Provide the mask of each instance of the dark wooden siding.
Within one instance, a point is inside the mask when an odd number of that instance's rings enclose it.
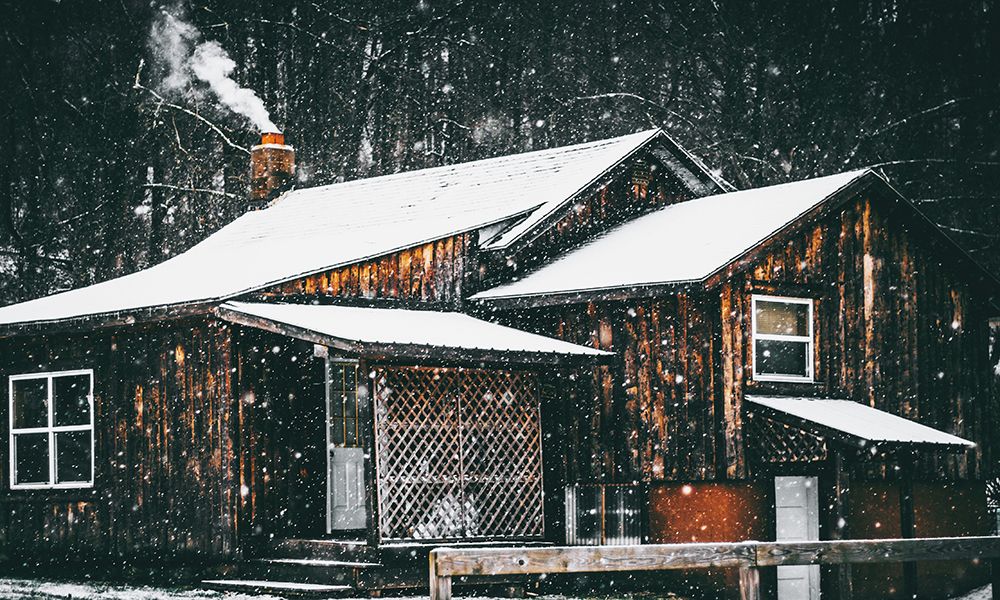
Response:
[[[237,327],[234,344],[238,367],[238,420],[242,425],[236,438],[241,458],[239,478],[241,531],[250,534],[246,541],[263,542],[272,534],[287,537],[313,537],[325,534],[326,498],[325,376],[323,359],[314,357],[313,344],[247,328]]]
[[[5,507],[0,518],[0,539],[4,553],[47,558],[70,556],[77,561],[101,561],[110,556],[127,560],[181,559],[186,557],[221,558],[233,555],[237,546],[236,456],[231,437],[235,424],[230,404],[232,379],[230,331],[226,325],[203,319],[147,329],[0,341],[0,372],[4,389],[0,420],[5,460],[0,461],[0,499]],[[84,490],[9,490],[7,416],[9,405],[7,379],[9,374],[92,368],[95,373],[95,487]]]
[[[991,454],[996,421],[990,408],[1000,404],[988,357],[987,308],[966,267],[904,210],[891,211],[891,203],[860,198],[815,224],[757,250],[747,269],[703,291],[666,294],[658,298],[591,302],[507,314],[507,321],[572,341],[614,350],[621,357],[614,366],[597,370],[574,392],[578,418],[567,426],[568,479],[634,479],[676,481],[751,478],[745,448],[746,393],[846,397],[973,440],[980,447],[966,455],[923,455],[922,475],[949,478],[979,478]],[[768,384],[752,381],[750,299],[753,292],[816,298],[816,384]],[[883,476],[880,466],[868,475]]]
[[[375,300],[389,299],[409,303],[440,303],[457,305],[461,302],[466,284],[476,271],[474,264],[477,233],[471,232],[446,238],[407,249],[372,260],[297,279],[274,287],[259,294],[268,298],[297,297],[307,296]]]
[[[909,211],[892,211],[890,203],[863,197],[814,226],[767,248],[756,260],[752,268],[720,286],[723,312],[732,314],[731,323],[740,325],[724,330],[721,347],[723,357],[733,357],[723,376],[723,397],[734,418],[739,414],[744,393],[825,394],[851,399],[975,441],[980,447],[968,454],[924,454],[921,459],[924,474],[953,478],[979,478],[984,458],[990,454],[992,437],[989,433],[989,409],[997,400],[992,397],[988,359],[988,308],[959,259],[933,244],[934,236],[909,219]],[[815,385],[753,382],[750,372],[750,297],[754,292],[817,298],[814,326],[816,330]],[[735,446],[726,466],[733,475],[745,474],[744,458]]]
[[[716,414],[713,359],[716,339],[712,334],[715,316],[703,295],[683,295],[654,299],[542,308],[533,315],[532,326],[538,330],[577,343],[617,352],[621,359],[613,366],[595,369],[590,377],[580,378],[571,400],[575,404],[569,414],[575,417],[566,429],[567,457],[566,473],[569,481],[607,480],[611,481],[715,479],[716,475]]]

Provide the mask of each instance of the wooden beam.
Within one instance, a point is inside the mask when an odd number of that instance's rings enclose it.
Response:
[[[439,554],[441,550],[432,550],[429,554],[429,600],[451,600],[452,596],[452,581],[451,576],[439,574],[438,566],[440,558]]]
[[[1000,560],[996,559],[990,561],[991,579],[991,594],[992,600],[1000,600]]]
[[[443,548],[434,550],[432,556],[436,557],[435,576],[540,574],[547,573],[573,573],[619,571],[648,571],[716,567],[720,568],[752,566],[754,559],[754,542],[739,542],[735,543],[719,543],[661,544],[622,546],[588,546],[525,548],[491,548],[461,549]]]
[[[841,449],[836,448],[832,449],[832,473],[834,485],[833,496],[832,526],[830,532],[830,537],[834,540],[843,540],[849,537],[850,502],[850,464],[844,457]],[[853,593],[853,585],[852,570],[849,564],[839,564],[835,569],[836,576],[835,583],[837,600],[851,600]]]
[[[901,538],[911,539],[916,537],[915,526],[915,518],[913,488],[913,480],[915,456],[910,452],[899,457],[900,474],[899,483],[899,499]],[[911,599],[918,598],[917,568],[915,563],[908,562],[903,565],[903,582],[904,596]]]
[[[820,541],[808,542],[740,542],[728,543],[635,545],[629,546],[483,548],[437,548],[429,553],[430,600],[451,600],[452,577],[562,573],[650,571],[656,570],[719,568],[739,568],[741,600],[759,600],[761,596],[759,569],[766,567],[801,565],[848,565],[855,563],[905,562],[927,560],[987,560],[994,567],[993,580],[999,580],[1000,536],[979,537]],[[994,600],[1000,599],[994,591]]]
[[[834,565],[880,562],[902,562],[932,560],[967,560],[1000,557],[1000,537],[994,536],[977,537],[862,540],[821,541],[813,542],[756,542],[756,565],[760,567],[775,566],[823,564]]]

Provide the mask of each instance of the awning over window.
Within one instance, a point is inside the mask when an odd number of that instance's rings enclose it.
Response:
[[[788,397],[771,397],[747,396],[746,400],[752,405],[750,409],[759,409],[769,417],[822,437],[858,446],[874,445],[903,447],[909,446],[933,449],[960,451],[976,447],[973,442],[895,415],[849,400]]]
[[[483,360],[496,359],[506,361],[556,363],[568,360],[602,361],[613,357],[612,353],[535,334],[478,319],[459,312],[323,305],[229,302],[218,307],[217,315],[225,320],[324,345],[357,355],[414,358],[440,358],[456,360]]]

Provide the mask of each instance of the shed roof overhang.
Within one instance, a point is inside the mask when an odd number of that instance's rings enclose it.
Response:
[[[976,444],[959,437],[857,402],[844,399],[747,396],[751,411],[759,411],[768,417],[816,435],[824,439],[850,447],[874,451],[878,449],[889,452],[905,451],[937,451],[960,452],[975,448]]]
[[[215,312],[223,320],[327,346],[351,356],[358,356],[406,360],[438,360],[451,362],[502,363],[561,365],[606,363],[614,357],[613,353],[570,343],[475,318],[460,312],[348,306],[237,302],[233,301],[220,305]]]

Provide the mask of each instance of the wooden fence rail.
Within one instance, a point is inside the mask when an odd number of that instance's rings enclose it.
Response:
[[[557,573],[584,573],[716,568],[740,568],[740,589],[743,600],[757,600],[761,598],[759,568],[787,565],[838,565],[861,563],[978,559],[992,561],[994,577],[993,600],[1000,600],[1000,587],[996,581],[1000,569],[996,561],[1000,556],[1000,536],[977,537],[821,541],[811,542],[771,542],[697,543],[619,546],[593,546],[514,548],[437,548],[430,552],[430,600],[451,600],[452,577]]]

